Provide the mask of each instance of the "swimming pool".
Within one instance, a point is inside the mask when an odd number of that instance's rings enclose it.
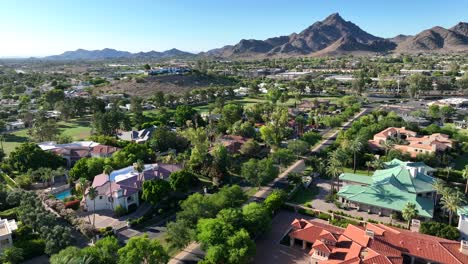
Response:
[[[69,190],[66,190],[56,194],[55,193],[55,197],[58,199],[63,200],[68,197],[72,196],[70,188]]]

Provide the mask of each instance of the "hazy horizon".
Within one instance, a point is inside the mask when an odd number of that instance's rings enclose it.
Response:
[[[351,21],[369,33],[381,37],[389,38],[399,34],[414,35],[421,31],[435,26],[450,27],[461,21],[467,22],[468,2],[460,0],[450,1],[442,7],[439,1],[396,1],[380,3],[375,1],[348,1],[344,0],[328,1],[296,1],[290,4],[278,1],[249,1],[243,0],[232,3],[220,3],[214,0],[200,1],[179,1],[169,2],[143,0],[130,2],[124,1],[96,1],[86,0],[74,2],[54,0],[37,1],[24,0],[22,1],[1,1],[0,6],[0,22],[5,29],[0,44],[0,58],[16,58],[39,57],[58,54],[79,49],[96,50],[107,48],[132,52],[162,51],[174,48],[195,53],[234,44],[243,39],[262,39],[299,32],[317,21],[322,20],[330,14],[338,12],[346,21]]]

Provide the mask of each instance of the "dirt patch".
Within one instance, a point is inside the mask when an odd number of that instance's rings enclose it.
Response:
[[[198,89],[207,88],[213,86],[232,86],[237,84],[237,82],[234,78],[221,76],[194,74],[190,74],[186,75],[177,75],[155,76],[146,76],[138,81],[134,80],[124,80],[105,86],[96,88],[92,91],[96,95],[107,93],[124,93],[130,95],[135,95],[145,97],[154,95],[156,91],[161,91],[165,93],[170,93],[181,94],[194,89]]]

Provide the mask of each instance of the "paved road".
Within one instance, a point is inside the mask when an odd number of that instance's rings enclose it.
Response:
[[[297,161],[289,167],[282,173],[272,182],[266,186],[260,188],[258,192],[251,197],[246,203],[247,204],[251,202],[260,202],[264,200],[274,189],[281,188],[282,185],[287,186],[287,182],[286,179],[288,174],[292,172],[303,171],[305,168],[305,163],[302,159]],[[190,244],[184,249],[180,252],[169,261],[169,264],[175,264],[194,263],[202,259],[205,253],[200,249],[200,244],[194,242]]]
[[[276,178],[273,182],[266,186],[261,188],[255,195],[253,195],[249,202],[256,201],[263,201],[273,190],[286,181],[286,176],[292,171],[298,170],[296,169],[302,166],[302,171],[305,167],[303,160],[299,160],[291,166]],[[193,242],[182,251],[180,252],[169,261],[169,264],[177,264],[194,263],[202,259],[203,255],[199,244],[194,242]],[[312,152],[315,153],[319,152],[325,148],[333,143],[340,130],[344,130],[348,129],[353,121],[369,112],[373,110],[373,107],[369,107],[356,114],[355,116],[344,124],[335,132],[329,136],[313,149]]]
[[[348,121],[340,127],[333,133],[331,134],[323,140],[316,146],[312,149],[312,153],[317,153],[321,151],[327,147],[333,144],[334,140],[335,141],[338,134],[341,130],[345,130],[349,128],[350,127],[352,122],[371,111],[372,111],[373,108],[365,108],[354,116],[353,118]]]

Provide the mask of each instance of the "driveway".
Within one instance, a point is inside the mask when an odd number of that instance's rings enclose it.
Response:
[[[272,223],[271,231],[267,234],[256,241],[256,254],[254,259],[254,263],[268,263],[287,264],[291,263],[308,264],[309,256],[305,253],[308,253],[297,247],[291,247],[280,244],[280,240],[284,237],[289,230],[291,222],[296,218],[312,219],[311,218],[297,213],[282,210],[273,218]]]

